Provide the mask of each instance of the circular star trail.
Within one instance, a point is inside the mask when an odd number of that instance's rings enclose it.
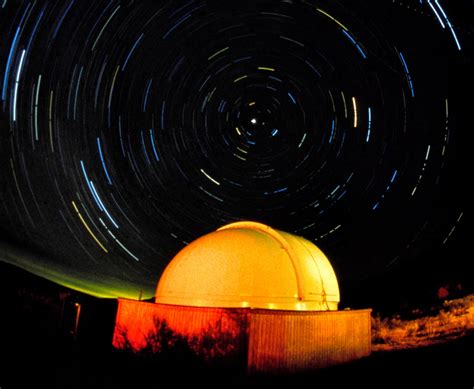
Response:
[[[466,221],[462,171],[465,161],[466,80],[472,57],[472,26],[465,16],[472,7],[467,2],[451,9],[447,1],[366,2],[362,1],[116,1],[1,1],[0,7],[1,166],[1,226],[7,245],[1,259],[58,282],[97,295],[138,297],[140,290],[151,296],[157,279],[169,260],[190,241],[227,223],[239,220],[254,220],[307,237],[328,253],[341,279],[354,282],[414,263],[433,252],[448,255]]]

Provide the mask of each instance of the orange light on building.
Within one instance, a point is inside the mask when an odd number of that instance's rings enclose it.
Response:
[[[271,371],[296,371],[327,366],[361,357],[370,354],[370,310],[350,311],[337,311],[340,295],[336,276],[328,259],[315,245],[301,237],[275,230],[263,224],[252,222],[238,222],[223,227],[194,241],[178,253],[165,270],[158,283],[155,304],[120,299],[113,342],[115,347],[122,348],[126,344],[137,350],[147,346],[147,340],[158,323],[165,323],[173,332],[190,340],[191,348],[199,355],[202,336],[209,336],[217,343],[222,339],[235,339],[235,345],[226,345],[227,349],[244,353],[248,372]]]

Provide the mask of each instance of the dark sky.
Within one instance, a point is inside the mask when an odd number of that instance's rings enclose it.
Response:
[[[303,236],[317,244],[330,257],[342,284],[356,285],[392,277],[399,279],[412,272],[436,283],[455,278],[469,279],[469,258],[461,254],[466,250],[470,172],[468,134],[472,127],[472,43],[474,3],[468,0],[290,1],[22,1],[0,0],[0,79],[1,101],[0,136],[0,259],[55,281],[97,295],[138,297],[140,289],[150,296],[164,266],[186,243],[231,221],[252,220]]]

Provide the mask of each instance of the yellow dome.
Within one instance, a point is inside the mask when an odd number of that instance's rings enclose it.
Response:
[[[337,278],[330,263],[324,254],[312,243],[301,237],[275,230],[263,224],[252,222],[237,222],[223,227],[192,242],[178,253],[168,265],[158,283],[156,297],[156,303],[190,306],[232,308],[241,307],[287,310],[336,310],[340,298]]]

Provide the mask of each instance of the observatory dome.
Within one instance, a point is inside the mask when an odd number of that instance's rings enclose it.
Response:
[[[317,311],[336,310],[340,299],[338,283],[335,273],[328,259],[319,248],[304,238],[273,229],[263,224],[252,222],[238,222],[227,225],[192,242],[178,253],[165,269],[158,283],[156,295],[156,303],[200,307],[239,308],[256,308],[282,310]]]

